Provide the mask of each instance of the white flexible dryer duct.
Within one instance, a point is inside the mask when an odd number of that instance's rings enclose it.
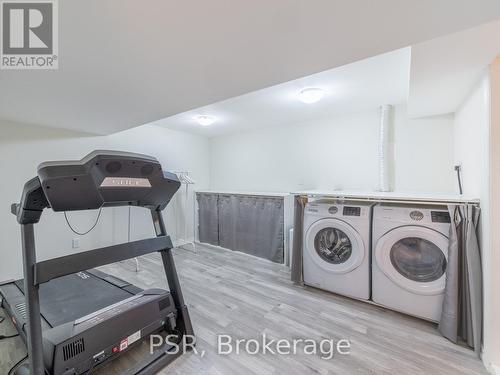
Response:
[[[383,192],[394,191],[394,147],[393,106],[389,105],[384,105],[380,107],[380,118],[379,141],[379,190]]]

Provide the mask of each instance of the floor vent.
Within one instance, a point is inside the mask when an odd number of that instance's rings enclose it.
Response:
[[[25,320],[26,320],[26,303],[24,302],[22,303],[16,304],[15,307],[18,314]]]
[[[66,361],[81,353],[85,351],[85,347],[83,338],[79,338],[81,339],[76,340],[69,344],[68,344],[63,347],[63,357],[64,361]]]

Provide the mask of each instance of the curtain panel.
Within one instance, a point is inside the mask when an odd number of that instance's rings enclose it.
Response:
[[[448,255],[448,264],[446,274],[446,286],[441,319],[439,323],[439,329],[443,336],[456,343],[462,340],[472,347],[479,356],[482,342],[482,320],[483,314],[481,253],[477,234],[480,210],[476,205],[448,205],[451,221]]]

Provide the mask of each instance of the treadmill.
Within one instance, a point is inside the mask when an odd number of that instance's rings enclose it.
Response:
[[[175,174],[165,172],[155,158],[140,154],[112,151],[94,151],[79,161],[43,162],[38,168],[37,176],[26,183],[19,204],[13,204],[11,210],[21,226],[24,279],[0,284],[1,305],[9,316],[28,348],[28,362],[16,369],[16,374],[45,375],[72,375],[89,374],[146,340],[153,334],[175,334],[193,346],[195,338],[187,307],[184,301],[171,250],[173,246],[165,228],[162,212],[181,185]],[[36,261],[34,225],[39,222],[44,209],[49,208],[57,212],[90,210],[118,206],[139,206],[151,211],[156,237],[101,248],[39,262]],[[152,253],[160,252],[169,288],[143,290],[123,280],[100,271],[97,267]],[[128,375],[138,374],[143,375],[156,373],[183,353],[169,339],[164,344],[124,373]]]

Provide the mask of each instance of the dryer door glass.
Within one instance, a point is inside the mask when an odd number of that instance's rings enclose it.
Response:
[[[393,266],[401,275],[411,280],[419,282],[430,282],[440,279],[445,272],[446,268],[446,259],[440,248],[433,243],[425,239],[416,237],[407,237],[396,242],[392,247],[390,253],[390,259]]]
[[[319,230],[314,239],[314,246],[316,251],[321,258],[327,262],[334,264],[339,264],[344,263],[352,256],[352,245],[348,236],[342,231],[336,228],[330,227]]]

